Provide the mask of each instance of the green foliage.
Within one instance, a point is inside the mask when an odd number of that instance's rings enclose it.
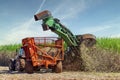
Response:
[[[68,46],[67,43],[64,42],[64,50],[66,50]]]
[[[20,48],[21,46],[21,44],[10,44],[8,45],[0,45],[0,66],[8,66],[9,62],[10,57],[11,58],[14,58],[16,53],[16,49]]]
[[[97,38],[97,46],[102,48],[105,49],[113,51],[120,53],[120,38]],[[11,44],[9,45],[1,45],[0,48],[0,52],[3,51],[8,51],[12,52],[21,47],[21,44]],[[66,50],[67,45],[65,43],[64,46]]]
[[[120,53],[120,38],[97,38],[97,46],[101,47],[101,48],[109,50],[114,51],[118,53]]]
[[[6,51],[7,52],[13,52],[17,49],[21,47],[21,44],[12,44],[8,45],[1,45],[0,48],[0,52]]]

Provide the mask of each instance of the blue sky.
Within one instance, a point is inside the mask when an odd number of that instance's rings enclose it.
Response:
[[[57,36],[57,35],[49,31],[47,31],[43,32],[42,29],[41,25],[41,21],[35,22],[33,18],[33,15],[36,13],[47,9],[47,10],[51,11],[52,15],[55,17],[60,19],[62,24],[66,25],[74,34],[80,34],[91,33],[97,36],[98,37],[120,37],[120,0],[0,0],[0,41],[0,45],[7,44],[16,43],[20,43],[22,38],[34,36],[36,37],[43,36]]]

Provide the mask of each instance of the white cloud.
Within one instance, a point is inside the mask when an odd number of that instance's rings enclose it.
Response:
[[[53,15],[55,15],[59,18],[64,20],[67,19],[78,17],[80,14],[81,16],[81,13],[85,11],[89,8],[90,8],[91,4],[92,5],[98,4],[102,2],[102,0],[101,1],[91,0],[61,0],[61,2],[59,2],[60,4],[59,3],[55,9],[54,8]]]
[[[113,34],[109,36],[106,37],[115,38],[120,38],[120,33],[115,33],[117,34]]]
[[[32,37],[37,36],[37,37],[42,36],[48,36],[55,35],[53,33],[49,31],[45,32],[43,32],[42,28],[40,28],[41,25],[38,26],[36,25],[37,21],[36,23],[32,17],[31,19],[30,19],[27,21],[18,25],[14,26],[14,29],[13,27],[10,31],[9,29],[8,35],[7,33],[2,39],[1,41],[0,39],[0,45],[9,44],[20,43],[22,38],[28,37]],[[40,11],[42,7],[45,3],[46,0],[43,0],[39,8],[36,12],[36,13]],[[36,28],[32,30],[31,28],[30,30],[30,27],[34,27]],[[38,29],[40,30],[37,30]]]
[[[120,32],[119,34],[111,35],[111,38],[120,38]]]
[[[80,0],[76,1],[70,0],[66,0],[62,2],[61,3],[61,4],[57,6],[57,8],[53,11],[53,15],[55,15],[61,19],[64,19],[62,20],[73,18],[79,15],[81,15],[79,14],[85,10],[87,5],[86,6],[85,0]]]
[[[42,8],[46,1],[47,0],[43,0],[41,4],[40,5],[39,9],[37,10],[35,14],[39,12],[39,10],[40,12]]]
[[[83,28],[81,32],[84,33],[88,32],[89,33],[93,33],[98,32],[112,28],[112,26],[107,25],[103,25],[101,26],[97,26],[91,27]]]
[[[20,43],[22,39],[22,38],[29,37],[38,37],[42,36],[40,37],[45,36],[50,36],[55,35],[53,33],[49,31],[45,32],[44,33],[41,27],[41,25],[38,26],[34,24],[38,22],[35,22],[33,18],[32,17],[29,21],[25,22],[23,22],[25,23],[18,26],[15,26],[15,28],[11,29],[7,35],[5,35],[4,39],[0,42],[1,46],[3,44],[10,44],[14,43],[12,44],[16,43]],[[35,29],[34,30],[30,29],[30,27],[34,27]]]

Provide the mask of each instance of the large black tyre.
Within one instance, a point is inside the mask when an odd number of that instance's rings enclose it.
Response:
[[[62,71],[62,61],[58,61],[55,67],[55,72],[57,73],[61,73]]]
[[[30,74],[34,73],[33,72],[33,66],[31,61],[26,61],[25,64],[25,72],[29,73]]]
[[[25,70],[25,59],[17,59],[16,62],[15,66],[15,70],[21,72]]]
[[[9,62],[9,70],[11,71],[15,71],[15,60],[14,59],[10,59]]]

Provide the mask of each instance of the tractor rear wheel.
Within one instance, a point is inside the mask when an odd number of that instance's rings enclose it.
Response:
[[[9,70],[11,71],[15,71],[15,60],[14,59],[10,59],[9,64]]]
[[[17,61],[16,59],[15,69],[20,72],[24,71],[25,67],[25,59],[18,59]]]
[[[61,73],[62,71],[62,61],[58,61],[58,62],[55,67],[55,72],[57,73]]]
[[[26,61],[25,66],[25,71],[30,74],[34,73],[33,72],[33,66],[31,61]]]

